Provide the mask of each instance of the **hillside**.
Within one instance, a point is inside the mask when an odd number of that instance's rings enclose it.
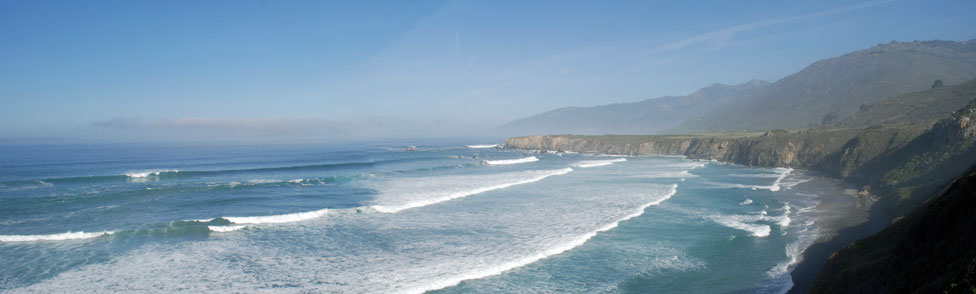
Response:
[[[933,121],[949,116],[952,112],[966,105],[970,101],[976,98],[976,80],[971,80],[960,84],[936,88],[928,90],[900,95],[875,103],[862,105],[851,117],[842,121],[837,125],[852,126],[864,126],[899,123],[911,123]]]
[[[976,169],[970,168],[966,174],[954,182],[945,192],[877,234],[857,241],[838,251],[826,264],[811,289],[811,293],[976,293],[976,245],[976,233],[973,229],[976,225],[976,175]]]
[[[746,92],[769,84],[765,81],[754,80],[738,85],[715,84],[685,96],[670,96],[630,103],[623,103],[589,107],[565,107],[514,121],[499,127],[499,129],[513,135],[538,134],[542,133],[553,134],[571,133],[576,134],[652,134],[678,125],[688,117],[695,117],[703,114],[715,106]]]
[[[515,137],[506,139],[506,148],[541,150],[561,150],[578,152],[637,155],[680,155],[695,159],[710,159],[751,166],[800,168],[820,171],[856,186],[866,186],[873,192],[882,195],[882,209],[892,215],[902,215],[919,204],[944,181],[955,176],[976,159],[976,104],[971,103],[934,125],[926,123],[852,128],[821,129],[790,132],[781,130],[764,133],[752,133],[709,135],[620,135],[586,136],[571,135]]]
[[[934,80],[941,80],[948,85],[961,83],[976,77],[976,39],[966,42],[936,41],[914,42],[893,42],[836,57],[818,61],[798,72],[757,90],[735,98],[697,118],[689,120],[669,132],[681,133],[756,130],[814,127],[845,119],[855,113],[862,104],[871,104],[896,95],[930,88]]]

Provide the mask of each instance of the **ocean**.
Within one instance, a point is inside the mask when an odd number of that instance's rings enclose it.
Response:
[[[756,168],[675,157],[560,154],[492,148],[482,141],[416,146],[417,152],[406,152],[403,144],[207,146],[127,144],[117,145],[0,145],[0,292],[19,293],[209,292],[214,293],[720,293],[783,293],[791,287],[790,272],[806,247],[823,235],[816,208],[821,195],[801,187],[813,176],[789,169]]]

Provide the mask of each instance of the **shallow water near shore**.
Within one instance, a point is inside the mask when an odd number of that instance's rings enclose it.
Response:
[[[221,147],[149,146],[4,146],[0,161],[0,286],[2,292],[223,292],[446,293],[708,293],[741,292],[781,293],[791,288],[790,273],[805,248],[834,229],[826,222],[837,222],[822,203],[844,206],[828,182],[798,171],[747,167],[669,157],[608,157],[579,154],[537,154],[527,151],[494,149],[480,141],[417,147],[418,152],[407,152],[399,145]]]

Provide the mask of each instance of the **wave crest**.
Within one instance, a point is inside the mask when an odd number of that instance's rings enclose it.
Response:
[[[485,163],[489,165],[505,165],[525,163],[538,161],[538,158],[537,158],[533,156],[528,156],[530,157],[526,157],[517,159],[495,160],[486,160]]]
[[[595,160],[581,161],[572,165],[575,167],[586,168],[590,167],[594,167],[610,165],[614,163],[627,161],[627,158],[614,158],[616,159],[604,160]]]
[[[532,177],[518,179],[513,181],[459,191],[455,189],[446,189],[442,191],[429,192],[429,186],[413,187],[414,188],[421,189],[424,193],[416,192],[414,193],[402,191],[396,191],[393,193],[412,194],[422,194],[418,196],[428,196],[420,199],[411,199],[402,203],[386,204],[381,204],[370,206],[374,210],[385,213],[395,213],[406,209],[415,208],[486,192],[518,185],[536,182],[551,176],[562,175],[572,172],[573,168],[564,168],[564,169],[544,171],[526,171],[515,174],[520,175],[530,174]]]
[[[328,209],[320,209],[322,210],[285,214],[278,215],[260,216],[236,217],[221,217],[234,224],[268,224],[285,223],[302,221],[322,217],[328,212]]]
[[[115,231],[87,232],[80,231],[78,232],[69,232],[56,234],[38,235],[0,235],[0,242],[19,242],[42,241],[53,241],[94,238],[113,234]]]

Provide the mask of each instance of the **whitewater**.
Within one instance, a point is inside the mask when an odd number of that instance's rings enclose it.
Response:
[[[705,292],[725,292],[742,289],[778,293],[790,288],[789,273],[821,231],[817,219],[817,196],[804,189],[807,178],[801,170],[753,168],[693,161],[675,157],[596,157],[584,154],[543,154],[499,148],[497,144],[455,144],[418,146],[418,152],[404,152],[397,146],[270,146],[258,148],[159,146],[122,146],[117,150],[54,152],[42,161],[17,156],[31,150],[0,150],[9,164],[0,166],[0,254],[0,291],[12,293],[51,292],[186,292],[215,293],[238,292],[421,293],[535,292],[540,293],[595,292],[645,293],[649,288],[661,293],[687,293],[680,282],[713,281],[696,289]],[[91,161],[71,161],[82,154]],[[121,158],[117,154],[148,154]]]

